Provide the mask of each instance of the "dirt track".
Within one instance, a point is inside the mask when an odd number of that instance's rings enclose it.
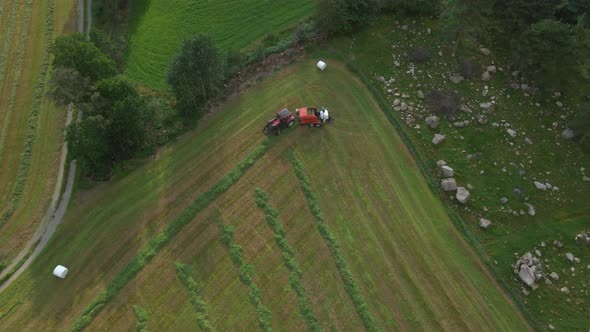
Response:
[[[0,275],[0,279],[11,272],[18,264],[22,260],[30,253],[34,245],[35,247],[32,253],[27,257],[25,262],[12,274],[10,278],[0,286],[0,293],[10,286],[30,265],[45,247],[55,232],[62,220],[70,200],[75,180],[75,176],[77,169],[77,164],[76,160],[72,160],[69,165],[68,177],[65,190],[60,200],[68,150],[67,142],[63,142],[58,174],[55,188],[48,208],[38,228],[26,245],[11,263]],[[84,0],[78,0],[78,32],[84,33]],[[86,33],[89,33],[91,25],[91,0],[86,0],[87,18]],[[73,105],[69,105],[65,128],[70,124],[73,114]],[[78,112],[78,122],[82,114]]]

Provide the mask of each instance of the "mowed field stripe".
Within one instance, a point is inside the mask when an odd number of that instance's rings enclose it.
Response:
[[[302,272],[295,258],[295,252],[286,239],[286,231],[278,219],[278,213],[270,204],[268,194],[260,189],[256,187],[256,204],[265,212],[267,225],[270,227],[275,235],[275,241],[282,253],[283,262],[290,272],[289,281],[292,288],[296,293],[300,302],[299,306],[301,315],[303,316],[310,331],[320,331],[321,329],[313,311],[307,293],[302,284],[301,276]]]
[[[15,52],[16,62],[13,68],[13,74],[9,81],[11,81],[10,88],[10,93],[6,109],[2,109],[2,105],[0,103],[0,113],[4,113],[4,119],[0,136],[0,162],[1,164],[4,150],[7,134],[8,136],[8,128],[11,122],[11,117],[14,110],[17,92],[20,85],[22,72],[22,67],[24,60],[26,42],[29,36],[29,26],[32,9],[32,0],[27,0],[25,4],[24,17],[20,26],[20,31],[17,48]],[[2,91],[2,83],[8,78],[0,76],[0,91]]]
[[[208,314],[208,305],[203,299],[200,294],[201,293],[202,285],[193,279],[193,278],[190,274],[190,265],[179,263],[175,263],[177,275],[182,284],[186,287],[189,294],[189,300],[194,307],[197,313],[196,317],[198,324],[202,331],[207,332],[214,331],[209,321]]]
[[[0,33],[3,37],[2,50],[0,54],[0,92],[5,84],[5,77],[6,69],[11,48],[11,43],[15,42],[14,38],[14,32],[18,19],[18,11],[21,6],[19,4],[19,0],[13,0],[13,2],[9,4],[10,10],[5,13],[8,15],[7,27],[3,28],[0,21]]]
[[[205,208],[220,195],[231,187],[259,158],[263,156],[272,145],[269,141],[265,141],[264,143],[253,150],[238,166],[223,177],[219,182],[206,192],[200,195],[167,226],[164,231],[160,233],[149,241],[148,245],[142,249],[139,253],[114,279],[100,295],[91,303],[86,307],[81,316],[74,324],[70,331],[80,331],[90,324],[105,306],[142,268],[176,235],[181,231],[183,227],[191,221],[195,215]]]
[[[37,130],[39,123],[39,114],[41,109],[45,91],[45,85],[49,69],[50,53],[50,46],[53,36],[54,29],[53,0],[47,0],[46,7],[45,35],[44,36],[44,51],[40,74],[36,81],[33,91],[31,109],[29,116],[24,146],[19,163],[16,179],[7,203],[0,217],[0,227],[13,215],[16,209],[17,205],[23,194],[23,190],[31,165],[33,146],[37,137]]]
[[[321,211],[318,204],[318,200],[312,188],[311,183],[305,172],[302,164],[293,152],[291,157],[295,173],[300,183],[301,188],[304,193],[317,226],[318,230],[332,253],[346,290],[352,301],[358,314],[361,318],[365,327],[369,331],[376,331],[380,330],[368,308],[365,298],[346,261],[339,245],[336,239],[329,229],[323,218]]]

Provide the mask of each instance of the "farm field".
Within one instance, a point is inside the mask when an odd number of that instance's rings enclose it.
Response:
[[[139,0],[132,2],[131,15],[129,23],[129,46],[126,64],[129,77],[140,83],[153,88],[166,88],[165,80],[168,67],[174,57],[179,51],[183,40],[198,33],[211,35],[217,46],[225,50],[240,50],[262,38],[270,31],[278,32],[290,27],[313,13],[315,0],[286,0],[270,1],[248,0],[230,0],[216,1],[200,0],[196,1],[180,0],[171,1],[165,0]]]
[[[327,72],[320,72],[308,61],[284,68],[228,102],[222,111],[206,116],[196,129],[160,151],[153,159],[123,177],[89,190],[79,190],[63,223],[51,243],[26,273],[0,296],[0,330],[80,330],[130,330],[139,322],[154,330],[190,330],[210,326],[217,330],[269,328],[285,330],[313,329],[314,324],[326,330],[409,330],[526,330],[530,329],[451,221],[442,202],[433,194],[411,155],[367,89],[343,65],[331,60]],[[282,136],[266,138],[260,132],[263,123],[275,110],[309,104],[328,107],[336,122],[323,128],[294,127],[283,132]],[[57,263],[70,267],[70,275],[63,281],[52,277],[49,272]]]
[[[54,187],[55,177],[58,170],[58,157],[62,142],[65,119],[65,111],[54,107],[44,96],[44,89],[50,60],[48,50],[53,37],[65,31],[73,31],[70,20],[73,0],[61,1],[4,0],[0,2],[2,9],[0,13],[0,41],[0,271],[9,263],[31,237],[43,215]]]

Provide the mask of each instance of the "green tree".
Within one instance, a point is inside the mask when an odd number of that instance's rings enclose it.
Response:
[[[111,155],[114,160],[120,161],[129,159],[135,156],[144,147],[143,143],[146,132],[146,124],[147,120],[144,116],[143,111],[145,104],[142,98],[130,96],[121,101],[116,101],[110,111],[108,125],[105,134],[110,150]]]
[[[331,34],[345,32],[349,32],[367,23],[380,9],[380,0],[319,0],[317,8],[318,25],[321,31]]]
[[[581,141],[586,143],[590,141],[590,96],[586,96],[581,102],[578,106],[575,118],[568,123],[568,126],[574,131],[575,135],[579,137]]]
[[[55,103],[61,106],[66,106],[71,103],[77,104],[87,102],[93,91],[94,87],[88,78],[83,77],[75,69],[59,67],[54,69],[53,70],[49,82],[47,94]]]
[[[518,55],[518,62],[522,68],[533,75],[537,82],[546,87],[558,87],[563,85],[569,80],[577,74],[577,60],[575,54],[575,42],[571,28],[569,25],[553,20],[543,20],[539,22],[531,25],[530,28],[523,33],[516,47],[516,51]]]
[[[67,136],[68,147],[72,155],[78,162],[84,173],[94,178],[103,179],[109,177],[113,164],[110,148],[106,138],[107,122],[101,115],[96,116],[88,116],[78,123],[74,122],[68,127]]]
[[[508,45],[511,40],[518,37],[522,33],[529,28],[529,26],[544,19],[552,19],[559,6],[563,3],[563,0],[538,0],[534,1],[526,0],[495,0],[492,16],[491,18],[494,24],[496,40],[500,41]]]
[[[185,115],[197,114],[205,109],[208,101],[217,95],[226,77],[226,72],[227,62],[225,54],[218,50],[209,36],[202,35],[198,35],[184,42],[181,52],[173,61],[168,73],[168,82],[171,86],[177,101],[177,108],[180,114]]]
[[[455,43],[455,48],[461,45],[466,38],[473,38],[480,41],[488,42],[490,21],[489,16],[491,15],[494,4],[494,0],[450,0],[447,4],[442,14],[442,20],[444,23],[444,29],[449,36]]]
[[[99,81],[96,86],[96,92],[92,99],[95,113],[100,114],[110,119],[110,113],[115,103],[123,100],[129,97],[132,98],[137,98],[139,95],[135,87],[127,77],[122,75],[117,76]]]
[[[59,36],[55,41],[52,47],[52,52],[55,56],[54,61],[54,67],[72,68],[79,72],[84,77],[88,78],[94,82],[117,75],[117,71],[115,62],[105,54],[82,34],[77,33],[75,34]]]

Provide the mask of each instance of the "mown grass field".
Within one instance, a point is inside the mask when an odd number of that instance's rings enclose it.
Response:
[[[308,61],[284,68],[227,103],[222,111],[206,116],[196,129],[160,151],[155,157],[127,175],[92,189],[79,192],[54,239],[26,273],[0,296],[0,328],[7,330],[66,330],[74,326],[97,330],[129,330],[145,320],[151,330],[195,330],[207,325],[217,330],[253,330],[270,326],[277,330],[301,330],[311,326],[314,317],[323,330],[373,330],[528,330],[527,325],[450,220],[442,203],[431,191],[409,152],[365,87],[342,65],[330,60],[328,70],[321,73]],[[326,105],[337,120],[325,128],[295,127],[267,140],[260,131],[266,119],[283,106],[292,108],[308,104]],[[56,263],[70,267],[69,277],[59,281],[50,274]],[[301,302],[312,311],[304,317]],[[145,311],[138,316],[137,305]]]
[[[44,85],[47,77],[49,58],[47,51],[53,37],[73,28],[70,23],[72,0],[62,1],[28,1],[6,0],[1,2],[2,8],[0,15],[0,83],[0,268],[4,264],[8,264],[30,238],[42,217],[52,192],[58,165],[58,157],[63,137],[63,129],[65,121],[65,111],[55,108],[44,96]]]
[[[271,1],[249,0],[198,1],[178,0],[140,0],[132,2],[131,15],[129,25],[129,46],[127,60],[127,74],[137,82],[153,88],[165,88],[166,73],[173,58],[179,51],[183,40],[198,33],[204,33],[212,36],[217,46],[225,50],[239,50],[250,45],[272,31],[276,33],[289,27],[313,13],[315,0],[285,0]]]
[[[590,275],[588,250],[576,244],[573,237],[590,226],[590,183],[582,181],[583,174],[589,175],[590,154],[575,142],[563,140],[560,135],[567,121],[571,118],[579,96],[587,93],[587,84],[565,86],[560,89],[562,96],[557,99],[551,92],[514,90],[510,88],[513,69],[493,47],[491,56],[483,56],[476,46],[462,51],[453,57],[438,20],[401,21],[398,25],[395,18],[383,17],[353,37],[342,37],[333,40],[316,51],[318,56],[338,59],[354,65],[382,95],[400,123],[405,123],[401,113],[393,110],[393,100],[398,99],[412,102],[427,110],[420,116],[414,115],[416,121],[410,125],[403,125],[402,129],[426,161],[425,169],[435,187],[440,188],[440,170],[435,166],[438,160],[445,160],[453,168],[459,185],[472,185],[471,200],[467,206],[460,205],[448,194],[445,202],[456,210],[465,221],[470,237],[480,243],[483,249],[482,255],[497,275],[525,306],[538,327],[547,329],[550,323],[557,329],[576,330],[587,328],[590,323]],[[472,123],[464,128],[454,128],[452,122],[442,120],[438,129],[430,130],[423,119],[432,113],[424,100],[417,96],[418,89],[427,94],[433,89],[457,90],[474,114],[458,113],[456,121],[469,119]],[[513,270],[513,265],[522,254],[535,250],[541,251],[544,273],[559,273],[560,280],[548,286],[542,280],[539,288],[527,296],[522,292],[523,284]],[[475,78],[455,84],[448,80],[448,74],[458,74],[458,61],[463,58],[473,59],[479,68],[493,64],[504,69],[492,75],[492,81],[481,81],[481,70]],[[427,47],[430,51],[430,61],[423,65],[416,65],[413,76],[410,71],[412,64],[407,54],[415,47]],[[496,106],[494,114],[488,114],[488,124],[478,124],[475,115],[482,113],[479,103],[491,100],[491,96],[495,97]],[[548,182],[559,187],[559,191],[541,191],[534,188],[533,181]],[[431,142],[434,133],[446,134],[446,142],[434,147]],[[494,224],[489,230],[479,229],[479,217],[489,218]],[[564,258],[569,251],[581,259],[581,264],[572,264]],[[535,216],[527,215],[528,208],[524,203],[532,204],[536,211]],[[518,135],[512,140],[506,131],[507,127],[516,130]],[[379,76],[396,81],[387,86],[378,80]],[[552,246],[554,240],[563,242],[563,248]],[[490,89],[487,97],[481,96],[485,85]],[[523,191],[523,198],[513,192],[515,187]],[[569,295],[559,291],[563,287],[569,287]],[[505,205],[500,202],[501,197],[509,198]],[[532,144],[525,143],[525,136],[532,140]],[[394,96],[395,91],[408,97]],[[561,108],[557,104],[558,100],[565,105]]]

